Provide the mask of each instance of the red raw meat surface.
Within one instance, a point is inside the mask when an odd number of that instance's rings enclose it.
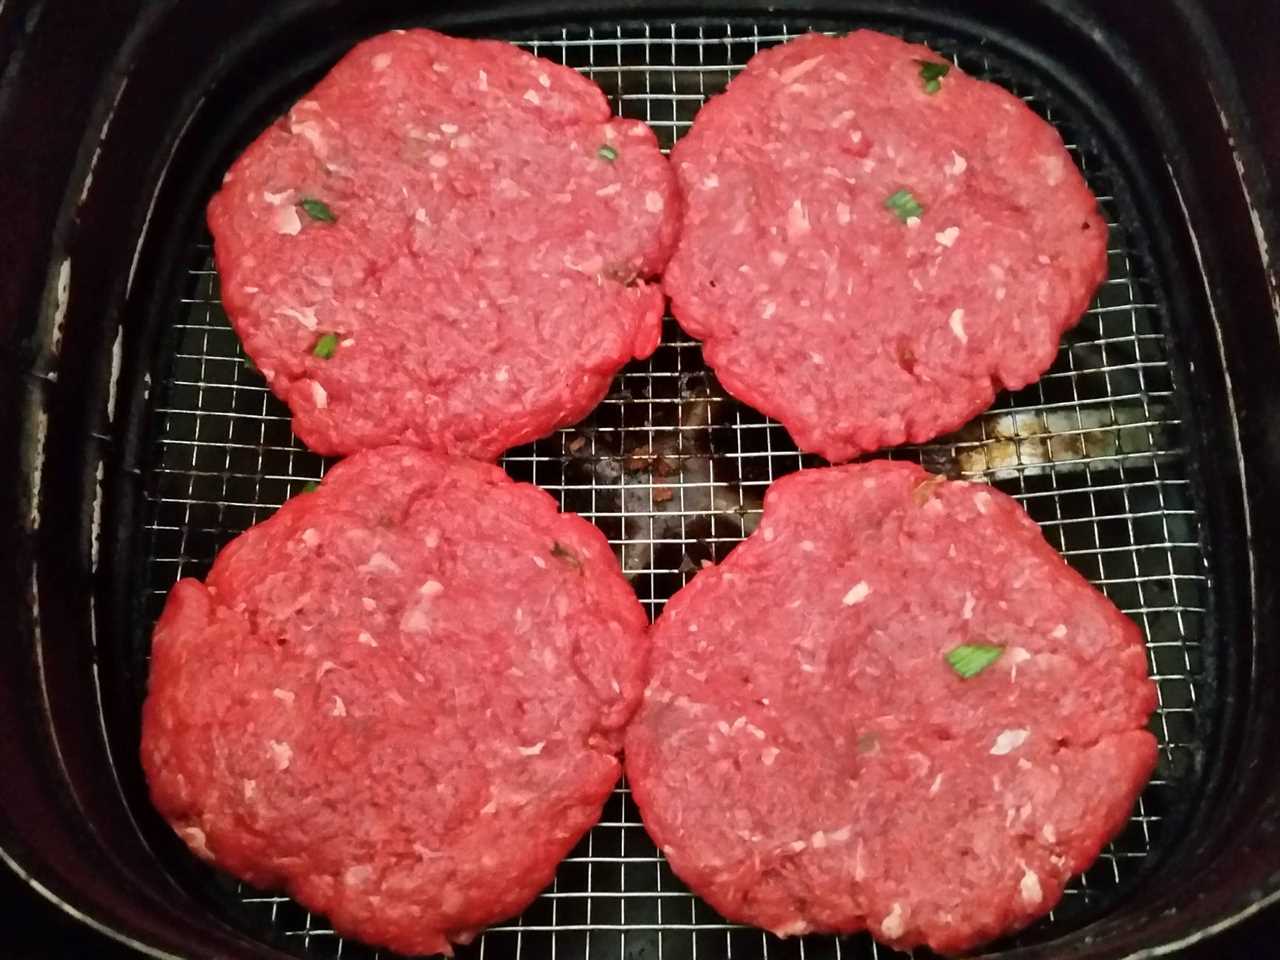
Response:
[[[999,388],[1019,389],[1036,380],[1053,363],[1062,334],[1077,323],[1107,271],[1107,229],[1093,197],[1056,131],[1008,91],[950,68],[933,94],[926,91],[921,62],[943,62],[928,49],[868,30],[840,39],[809,35],[755,56],[722,94],[706,104],[672,154],[686,208],[680,242],[663,278],[676,319],[702,342],[705,358],[729,392],[782,422],[800,447],[838,463],[879,447],[927,440],[959,426],[990,405]],[[904,218],[885,207],[888,199],[904,189],[920,206],[919,216]]]
[[[939,481],[913,465],[880,461],[857,466],[801,471],[772,484],[760,527],[719,566],[701,571],[667,604],[654,629],[651,680],[624,742],[628,781],[647,828],[679,876],[726,917],[786,935],[867,930],[888,945],[958,952],[1021,928],[1052,909],[1071,876],[1087,868],[1122,826],[1156,762],[1156,740],[1145,727],[1156,701],[1140,630],[1061,559],[1014,500],[983,485]],[[1000,659],[966,680],[945,659],[956,646],[1000,646]]]
[[[316,492],[302,494],[222,549],[205,583],[185,578],[174,587],[155,631],[140,753],[155,804],[195,853],[258,887],[284,888],[307,908],[326,914],[339,932],[407,954],[449,952],[450,941],[467,942],[485,925],[516,914],[548,884],[558,863],[596,820],[619,775],[621,734],[643,687],[647,620],[602,533],[576,516],[559,514],[551,497],[486,465],[395,447],[355,455],[334,467]]]
[[[660,287],[644,282],[662,269],[675,242],[680,204],[673,174],[645,124],[613,117],[602,90],[576,72],[501,42],[454,39],[424,29],[380,35],[359,45],[235,162],[208,210],[223,305],[249,356],[293,413],[295,432],[311,449],[330,456],[397,442],[486,460],[583,417],[603,398],[614,374],[632,357],[646,357],[657,346],[664,305]]]

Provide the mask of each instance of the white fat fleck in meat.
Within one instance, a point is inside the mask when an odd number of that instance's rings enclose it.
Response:
[[[256,781],[251,779],[244,779],[242,782],[243,799],[247,801],[251,800],[255,793],[256,789]]]
[[[831,127],[839,127],[846,124],[855,117],[856,111],[852,109],[848,109],[841,112],[834,117],[831,122]]]
[[[998,301],[1003,301],[1007,294],[1006,288],[1002,287],[998,287],[995,291],[995,299]]]
[[[286,190],[276,193],[268,191],[263,191],[263,198],[269,205],[278,206],[289,199],[291,192],[290,190]]]
[[[944,172],[949,176],[958,176],[966,171],[967,165],[967,161],[963,156],[952,150],[952,162],[948,165],[944,167]]]
[[[972,593],[966,593],[964,605],[962,612],[962,619],[967,620],[972,618],[976,604],[976,599]]]
[[[1040,155],[1037,159],[1047,183],[1051,186],[1055,186],[1061,182],[1065,174],[1063,158],[1056,155]]]
[[[807,842],[803,840],[795,840],[788,845],[789,849],[793,852],[799,853],[807,848]]]
[[[374,637],[367,632],[363,631],[360,631],[357,636],[357,640],[360,644],[372,647],[377,647],[378,644]]]
[[[377,551],[370,556],[367,562],[358,568],[363,573],[375,573],[381,572],[398,573],[402,569],[390,556],[383,552]],[[366,609],[373,609],[371,606]]]
[[[453,123],[445,122],[439,124],[439,129],[447,135],[451,136],[459,131],[459,127]]]
[[[1026,740],[1031,732],[1027,729],[1006,729],[998,735],[989,752],[990,754],[999,756],[1008,754],[1022,745]]]
[[[810,838],[810,845],[815,849],[825,849],[827,845],[827,837],[824,831],[818,830],[813,833]]]
[[[968,342],[968,338],[964,325],[964,317],[965,311],[961,308],[956,308],[951,313],[948,322],[951,330],[956,337],[963,344]]]
[[[524,757],[540,755],[545,745],[545,741],[539,741],[529,746],[517,746],[518,752]]]
[[[428,160],[429,165],[438,169],[443,168],[448,165],[448,157],[442,153],[433,153]]]
[[[540,105],[540,98],[534,90],[528,89],[523,96],[524,100],[529,102],[534,105]]]
[[[775,315],[777,308],[776,302],[771,301],[766,301],[761,310],[761,316],[765,319],[770,319]]]
[[[804,552],[813,552],[816,548],[815,544],[812,541],[806,540],[800,542],[799,547]]]
[[[486,804],[485,806],[480,809],[479,813],[484,816],[489,816],[496,812],[497,806],[496,799],[491,799]]]
[[[551,84],[551,79],[546,73],[540,73],[537,78],[540,85],[545,88],[550,88]]]
[[[979,492],[974,497],[974,504],[980,514],[987,514],[990,510],[992,502],[991,496],[985,492]]]
[[[720,183],[718,176],[714,172],[704,177],[702,181],[702,187],[705,189],[715,189],[719,187]]]
[[[305,545],[311,548],[316,547],[321,541],[320,533],[313,528],[308,528],[302,533],[300,538]]]
[[[846,204],[841,202],[837,204],[835,209],[837,222],[841,225],[847,225],[851,220],[851,212],[850,207]]]
[[[664,208],[664,201],[661,195],[656,191],[648,191],[645,196],[645,206],[647,211],[651,213],[660,213]]]
[[[960,234],[960,229],[956,226],[952,226],[935,234],[935,239],[937,243],[948,248],[952,247]]]
[[[547,565],[546,561],[540,555],[535,554],[530,556],[534,564],[541,569],[546,569]]]
[[[370,597],[362,597],[361,600],[362,607],[367,611],[374,611],[377,607],[377,601]]]
[[[373,875],[373,871],[371,867],[367,865],[356,865],[346,869],[344,873],[344,883],[349,886],[360,885],[366,883]]]
[[[326,660],[318,667],[314,678],[318,681],[327,673],[333,670],[337,669],[337,665],[330,661]]]
[[[437,596],[443,593],[445,589],[443,585],[437,580],[431,579],[425,582],[418,588],[418,592],[425,597],[432,597]]]
[[[277,771],[285,771],[290,765],[293,753],[292,749],[288,743],[274,740],[269,740],[267,744],[270,756],[273,760]]]
[[[299,308],[285,307],[277,308],[277,313],[294,319],[308,330],[316,330],[318,323],[314,306],[308,306]]]
[[[483,90],[488,90],[487,76],[487,72],[482,69],[478,71],[477,84],[478,89]]]
[[[333,698],[333,704],[330,712],[332,717],[345,717],[347,714],[345,704],[341,697],[335,695]]]
[[[327,407],[327,403],[328,397],[327,392],[321,384],[315,381],[311,381],[310,387],[313,403],[317,409],[323,409]]]
[[[928,792],[931,797],[936,795],[939,791],[942,785],[944,777],[943,773],[937,774],[932,783]]]
[[[787,232],[789,238],[794,238],[808,234],[811,229],[810,220],[801,200],[796,198],[788,210],[787,219]]]
[[[904,920],[902,908],[900,903],[895,902],[891,911],[881,922],[880,926],[881,934],[888,938],[896,938],[902,935],[904,928]]]
[[[372,69],[376,72],[381,72],[387,69],[392,61],[391,55],[386,53],[381,53],[374,56],[371,61]]]
[[[788,259],[788,255],[785,251],[779,250],[771,250],[768,255],[769,262],[773,265],[779,267],[785,265]]]
[[[1023,648],[1015,646],[1009,649],[1005,658],[1010,665],[1010,682],[1012,683],[1016,681],[1018,665],[1032,658],[1032,654]]]
[[[288,235],[296,235],[302,230],[302,223],[296,209],[292,206],[283,206],[276,209],[272,216],[272,223],[277,233]]]
[[[202,829],[195,827],[187,827],[177,831],[188,845],[196,854],[205,859],[212,859],[212,854],[207,847],[206,836]]]
[[[248,294],[254,294],[258,293],[260,288],[253,286],[242,286],[242,292]]]
[[[308,141],[317,155],[321,157],[325,156],[327,152],[327,147],[319,124],[313,121],[306,121],[299,123],[291,123],[290,132],[295,135],[299,135]]]
[[[909,216],[905,222],[906,226],[910,229],[918,229],[922,221],[919,216]]]
[[[1042,826],[1041,833],[1042,838],[1048,843],[1055,843],[1057,838],[1055,827],[1050,823],[1046,823]]]
[[[838,843],[842,843],[847,842],[850,838],[852,830],[851,823],[846,825],[833,831],[828,834],[828,838],[831,842]]]
[[[820,55],[805,60],[786,69],[779,76],[779,84],[786,85],[791,83],[813,70],[824,57]]]
[[[825,365],[825,358],[820,354],[816,352],[810,351],[809,356],[810,361],[816,365],[820,366]]]
[[[780,752],[779,748],[773,747],[766,747],[761,753],[761,761],[766,766],[772,766]]]
[[[620,192],[622,186],[620,182],[616,182],[605,186],[595,191],[596,195],[602,197],[615,195]]]
[[[1022,864],[1024,872],[1019,884],[1019,890],[1023,902],[1029,906],[1034,906],[1039,904],[1043,898],[1042,889],[1038,875],[1024,864]]]
[[[851,606],[860,603],[865,600],[872,590],[864,579],[850,587],[841,600],[844,606]]]
[[[1050,636],[1055,639],[1061,639],[1067,636],[1068,629],[1065,624],[1059,624],[1050,632]]]
[[[293,704],[296,698],[294,692],[281,688],[275,688],[272,696],[289,705]]]

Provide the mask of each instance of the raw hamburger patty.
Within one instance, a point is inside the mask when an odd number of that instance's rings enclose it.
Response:
[[[704,357],[730,392],[784,423],[799,446],[837,462],[883,446],[923,441],[960,425],[990,404],[997,388],[1021,389],[1051,366],[1062,333],[1076,324],[1106,272],[1106,224],[1057,133],[1008,92],[952,69],[938,80],[924,64],[946,63],[926,48],[866,30],[838,39],[810,35],[755,56],[723,95],[710,100],[672,153],[685,203],[683,233],[663,280],[677,320],[703,342]]]
[[[644,123],[613,118],[603,92],[575,72],[501,42],[454,39],[424,29],[378,36],[359,45],[236,161],[208,211],[224,306],[247,352],[294,415],[294,430],[307,445],[322,454],[343,454],[393,442],[485,459],[579,419],[603,398],[613,374],[632,357],[645,357],[658,345],[663,304],[661,289],[643,281],[662,270],[678,228],[678,196],[673,175]]]
[[[647,620],[601,533],[577,516],[558,514],[552,498],[491,466],[393,447],[355,455],[334,467],[317,491],[296,497],[221,551],[205,583],[184,579],[175,586],[156,628],[140,752],[155,804],[195,853],[259,887],[283,887],[308,908],[327,914],[340,932],[408,954],[449,952],[449,941],[467,942],[486,924],[517,913],[551,880],[556,865],[593,823],[618,776],[621,733],[641,694]]]
[[[1055,906],[1069,877],[1087,867],[1122,825],[1156,761],[1156,742],[1144,726],[1156,702],[1139,629],[1061,560],[1015,501],[982,485],[941,482],[911,464],[880,462],[792,474],[769,488],[761,526],[719,566],[702,571],[668,603],[654,630],[651,680],[625,743],[628,779],[647,828],[679,876],[727,917],[786,934],[867,930],[888,944],[954,952],[1022,927]],[[945,657],[961,644],[1002,647],[998,660],[966,680]]]

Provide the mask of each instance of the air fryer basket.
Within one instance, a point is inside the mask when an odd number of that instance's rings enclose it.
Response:
[[[151,626],[176,578],[204,575],[217,549],[326,470],[292,435],[286,410],[245,360],[220,304],[202,208],[235,153],[360,37],[393,26],[430,25],[469,35],[499,36],[585,73],[602,86],[620,114],[648,121],[667,148],[755,51],[806,31],[874,27],[927,43],[971,73],[1004,84],[1059,129],[1101,203],[1110,229],[1108,280],[1048,374],[946,439],[894,452],[942,473],[990,482],[1017,498],[1064,556],[1143,627],[1160,702],[1151,726],[1161,745],[1159,767],[1127,826],[1046,920],[994,951],[1002,956],[1114,956],[1192,936],[1269,898],[1280,883],[1280,842],[1271,839],[1270,776],[1259,752],[1280,716],[1264,683],[1275,627],[1258,616],[1259,583],[1275,577],[1263,547],[1271,514],[1247,480],[1264,485],[1277,441],[1250,434],[1250,391],[1273,392],[1239,355],[1237,341],[1255,331],[1252,363],[1277,353],[1263,333],[1269,267],[1241,262],[1265,240],[1262,214],[1251,206],[1246,146],[1230,138],[1230,74],[1160,87],[1161,69],[1125,47],[1126,22],[1102,23],[1087,5],[1029,4],[1017,14],[977,2],[962,16],[930,4],[854,3],[810,13],[704,3],[699,14],[622,2],[612,12],[566,1],[558,9],[295,2],[257,13],[248,2],[217,13],[176,2],[138,18],[103,91],[54,230],[39,319],[24,344],[16,553],[3,600],[24,632],[22,651],[8,651],[0,709],[24,735],[1,747],[23,774],[4,784],[4,857],[39,889],[148,950],[204,957],[377,957],[281,894],[250,889],[197,863],[150,809],[135,754]],[[625,369],[589,419],[503,457],[509,474],[542,487],[604,530],[651,616],[704,559],[719,559],[758,522],[762,495],[772,479],[818,462],[799,453],[780,426],[728,397],[702,362],[698,347],[668,318],[658,353]],[[472,957],[888,957],[866,936],[785,941],[725,922],[683,888],[647,836],[624,784],[533,906],[459,952]],[[1180,90],[1189,110],[1206,93],[1219,110],[1229,167],[1216,167],[1150,96]],[[1212,54],[1213,35],[1191,8],[1169,5],[1191,40]],[[1230,289],[1211,279],[1227,253],[1241,275]],[[1229,170],[1237,197],[1202,173]],[[156,83],[167,76],[178,95],[160,103]]]

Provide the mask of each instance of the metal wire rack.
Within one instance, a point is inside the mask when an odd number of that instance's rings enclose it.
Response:
[[[1039,939],[1096,915],[1166,840],[1165,820],[1180,798],[1194,790],[1204,702],[1202,648],[1209,591],[1166,343],[1165,309],[1146,259],[1144,227],[1129,211],[1122,174],[1090,134],[1088,119],[1034,72],[985,45],[965,46],[938,34],[920,38],[973,74],[1002,83],[1059,128],[1101,203],[1110,225],[1110,275],[1080,326],[1068,335],[1049,374],[1027,390],[1000,397],[993,409],[950,437],[891,454],[920,460],[933,469],[989,481],[1017,498],[1067,559],[1143,627],[1160,701],[1152,726],[1162,745],[1159,769],[1124,831],[1071,887],[1055,915],[1026,935]],[[703,363],[697,346],[668,317],[662,346],[651,359],[623,370],[603,404],[585,422],[507,454],[502,463],[514,478],[538,484],[605,531],[640,597],[654,616],[703,559],[718,559],[755,527],[764,491],[774,478],[817,462],[799,453],[779,425],[727,397]],[[206,236],[193,245],[188,287],[175,309],[172,336],[154,372],[153,456],[147,473],[146,616],[138,635],[144,638],[176,578],[204,574],[218,548],[323,474],[327,464],[293,438],[286,409],[248,364],[221,308]],[[489,930],[461,954],[480,958],[872,958],[896,956],[864,936],[787,941],[724,922],[680,884],[645,833],[625,783],[611,797],[601,821],[564,862],[553,885],[519,918]],[[702,22],[586,26],[515,39],[530,50],[580,70],[604,87],[619,114],[647,121],[669,148],[709,94],[717,93],[757,50],[796,35],[807,23]],[[246,928],[300,956],[366,960],[380,954],[342,937],[286,897],[255,891],[221,879],[229,914]]]

